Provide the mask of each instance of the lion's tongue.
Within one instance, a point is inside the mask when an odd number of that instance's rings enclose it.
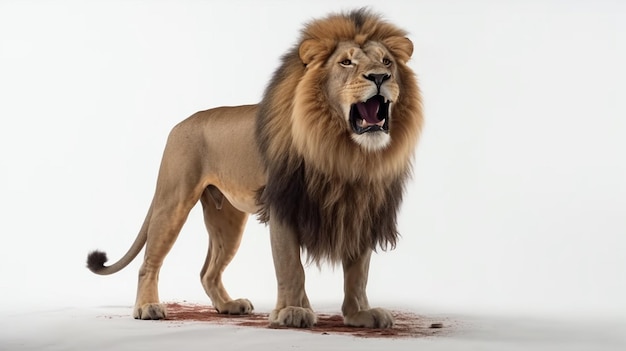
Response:
[[[377,114],[380,106],[379,100],[373,98],[363,103],[359,103],[356,105],[359,113],[362,119],[363,119],[370,124],[376,124],[381,121],[377,118]]]

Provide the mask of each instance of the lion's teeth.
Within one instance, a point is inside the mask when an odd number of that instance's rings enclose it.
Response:
[[[360,119],[359,123],[360,127],[364,127],[362,128],[372,125],[383,126],[386,120],[385,119],[381,120],[378,122],[373,124],[368,122],[364,119]]]

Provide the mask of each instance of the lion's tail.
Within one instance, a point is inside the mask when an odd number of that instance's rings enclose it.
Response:
[[[105,264],[108,260],[106,253],[98,250],[93,251],[88,254],[87,261],[87,268],[94,273],[101,275],[107,275],[115,273],[123,269],[131,262],[132,262],[145,245],[147,238],[148,225],[149,223],[152,211],[152,206],[151,206],[141,229],[132,245],[123,257],[113,264],[109,266],[105,266]]]

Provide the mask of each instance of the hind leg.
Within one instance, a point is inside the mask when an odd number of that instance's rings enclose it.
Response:
[[[209,235],[209,247],[207,257],[201,272],[201,278],[202,284],[213,305],[219,313],[230,314],[247,314],[252,312],[253,306],[248,299],[232,299],[224,288],[222,281],[222,273],[235,255],[239,247],[248,215],[247,213],[239,211],[231,205],[215,187],[210,186],[204,192],[201,198],[205,222]]]
[[[156,204],[155,208],[148,226],[148,235],[146,245],[146,250],[143,263],[139,272],[137,296],[133,316],[137,319],[162,319],[166,317],[166,311],[164,306],[159,302],[158,287],[159,272],[165,257],[168,253],[176,240],[189,212],[193,206],[188,204],[170,204],[161,208]]]
[[[172,130],[165,149],[159,172],[154,199],[152,203],[147,226],[147,236],[144,260],[139,272],[137,296],[133,315],[137,319],[162,319],[166,317],[166,309],[160,302],[158,292],[158,284],[159,272],[165,258],[174,244],[191,209],[198,201],[206,186],[203,183],[203,175],[198,166],[202,161],[202,157],[193,149],[189,149],[188,145],[180,142],[190,137],[189,128],[184,125],[179,125]]]

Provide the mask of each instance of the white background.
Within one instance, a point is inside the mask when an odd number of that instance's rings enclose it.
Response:
[[[302,23],[330,12],[368,5],[408,31],[416,49],[410,65],[417,73],[424,98],[426,126],[416,154],[413,180],[408,187],[399,221],[402,238],[395,251],[374,255],[369,290],[373,305],[445,313],[473,312],[512,315],[547,314],[576,317],[604,314],[623,316],[626,311],[626,183],[626,4],[619,1],[281,1],[5,1],[0,2],[0,312],[56,306],[133,305],[140,258],[114,277],[93,276],[84,266],[87,252],[97,248],[107,251],[111,260],[120,258],[133,241],[150,203],[162,151],[169,130],[182,119],[201,109],[258,102],[281,56],[295,41]],[[250,298],[261,311],[271,310],[276,292],[267,229],[251,217],[240,252],[226,272],[225,280],[232,296]],[[208,241],[199,210],[195,208],[161,271],[161,299],[209,303],[198,280]],[[313,303],[340,307],[342,296],[341,269],[308,267],[308,295]]]

